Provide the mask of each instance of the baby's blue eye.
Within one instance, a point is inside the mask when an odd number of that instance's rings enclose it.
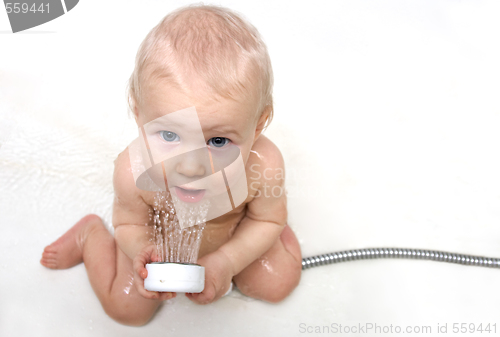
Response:
[[[160,133],[163,139],[168,142],[178,141],[180,140],[179,136],[175,133],[170,131],[160,131]]]
[[[219,148],[224,146],[230,142],[231,141],[227,138],[223,137],[215,137],[210,139],[209,138],[208,145],[211,146],[217,147]]]

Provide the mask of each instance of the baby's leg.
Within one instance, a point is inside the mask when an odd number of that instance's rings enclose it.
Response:
[[[148,322],[155,312],[161,301],[147,299],[141,296],[133,285],[133,275],[132,262],[117,246],[113,237],[108,231],[98,216],[91,214],[83,218],[61,237],[57,241],[46,247],[42,256],[41,264],[51,269],[62,269],[71,267],[83,261],[92,287],[107,314],[120,323],[128,325],[143,325]]]
[[[302,260],[300,248],[298,241],[290,227],[286,225],[281,234],[279,239],[268,251],[233,278],[236,285],[241,292],[248,296],[274,303],[279,302],[288,296],[291,292],[299,283],[302,267]]]

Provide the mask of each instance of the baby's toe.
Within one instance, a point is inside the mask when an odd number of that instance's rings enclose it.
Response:
[[[52,244],[44,248],[40,262],[43,266],[44,266],[51,269],[61,269],[59,254],[58,253],[57,248],[54,248],[53,244]]]
[[[44,266],[48,268],[55,269],[57,269],[57,260],[49,257],[42,257],[42,260],[41,258],[40,263]]]
[[[56,241],[48,245],[44,248],[44,252],[51,253],[55,253],[61,249],[61,245]]]
[[[42,254],[42,257],[50,258],[55,256],[57,252],[53,247],[47,246],[44,250]]]

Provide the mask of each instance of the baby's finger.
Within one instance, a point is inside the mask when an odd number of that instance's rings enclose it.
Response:
[[[193,298],[193,294],[191,293],[185,293],[185,296],[190,300],[196,303],[198,302]]]
[[[142,281],[137,281],[136,288],[140,295],[147,299],[160,299],[161,295],[161,293],[152,291],[147,291],[144,287],[144,281],[140,280]]]
[[[151,261],[153,256],[157,256],[155,246],[151,245],[150,245],[146,247],[137,255],[141,255],[140,256],[143,261],[143,262],[147,263]]]
[[[145,267],[144,267],[147,263],[151,262],[154,251],[155,250],[153,246],[149,246],[144,249],[144,250],[137,254],[133,261],[133,267],[136,273],[144,279],[147,277],[147,271]]]
[[[186,296],[192,301],[198,304],[202,304],[201,305],[210,303],[211,302],[207,300],[206,296],[201,294],[202,293],[191,294],[193,293],[186,293]]]
[[[144,278],[147,277],[147,271],[144,267],[143,270],[146,273],[142,273],[144,277],[140,276],[134,269],[134,281],[135,287],[139,294],[145,298],[150,299],[158,299],[160,296],[160,294],[156,292],[152,292],[148,291],[144,288]]]
[[[156,251],[152,253],[151,258],[151,262],[162,262],[162,260],[158,253]]]
[[[139,291],[142,296],[147,299],[158,300],[160,300],[161,294],[162,293],[156,292],[151,292],[143,289],[142,291]]]
[[[142,262],[142,259],[140,259],[137,257],[136,257],[133,262],[133,268],[136,275],[143,279],[145,279],[146,278],[148,274],[147,269],[143,266],[145,266],[145,263]]]
[[[215,299],[215,293],[214,289],[209,288],[200,293],[186,293],[186,296],[191,300],[199,304],[207,304],[213,302]]]
[[[159,300],[164,301],[164,300],[168,300],[172,298],[176,297],[176,293],[172,292],[160,292],[159,295]]]
[[[144,279],[140,277],[136,274],[134,278],[135,287],[140,295],[143,297],[147,299],[154,299],[163,301],[166,300],[170,299],[176,296],[176,294],[175,293],[167,292],[163,292],[149,291],[144,288]],[[146,273],[147,275],[147,271],[145,268]]]

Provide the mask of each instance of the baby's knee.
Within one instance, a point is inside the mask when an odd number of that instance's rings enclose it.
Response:
[[[291,293],[298,285],[300,281],[302,268],[300,264],[296,263],[296,261],[291,261],[288,266],[287,270],[281,276],[281,282],[278,282],[275,287],[270,287],[266,295],[263,299],[266,301],[273,303],[277,303],[282,301],[291,294]]]
[[[291,294],[291,293],[298,285],[300,281],[302,268],[300,263],[290,256],[284,259],[279,263],[281,264],[272,267],[273,271],[271,274],[268,269],[262,270],[260,273],[241,275],[245,277],[235,277],[235,283],[239,290],[245,295],[271,303],[277,303],[282,301]]]
[[[117,322],[124,325],[131,326],[142,326],[148,323],[151,319],[155,312],[142,312],[128,311],[122,308],[115,308],[106,310],[105,307],[105,311],[107,315]]]
[[[283,230],[280,236],[281,243],[282,243],[284,248],[291,256],[295,260],[300,262],[300,267],[301,269],[302,258],[300,246],[299,242],[294,233],[288,224],[287,224]]]
[[[143,307],[139,310],[137,310],[140,306],[129,305],[132,303],[117,303],[113,301],[107,301],[107,303],[102,303],[103,308],[107,315],[117,322],[124,325],[131,326],[142,326],[148,323],[151,319],[156,311],[158,305],[150,308],[145,308]]]
[[[102,219],[97,215],[92,213],[83,217],[80,221],[91,222],[101,222],[102,224]]]
[[[84,224],[85,228],[84,233],[85,231],[85,236],[87,236],[92,233],[98,232],[105,231],[109,232],[102,220],[98,215],[94,214],[89,214],[85,216],[78,222]]]

